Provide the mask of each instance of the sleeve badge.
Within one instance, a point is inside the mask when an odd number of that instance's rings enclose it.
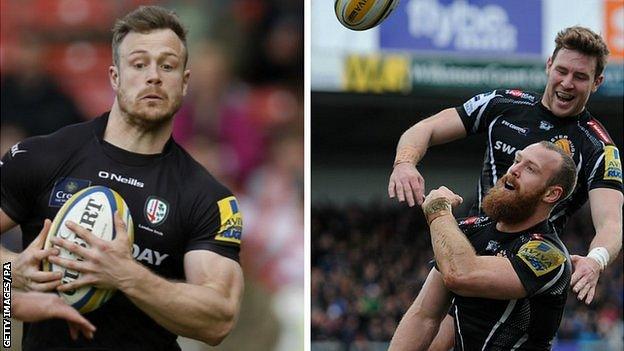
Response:
[[[560,266],[566,261],[565,255],[557,248],[548,242],[539,240],[531,240],[522,246],[516,255],[529,266],[529,267],[534,273],[538,277],[548,273]]]
[[[621,162],[618,149],[612,145],[608,145],[604,147],[604,155],[605,169],[603,179],[606,180],[613,180],[622,183],[622,171]]]
[[[242,225],[242,218],[236,198],[233,196],[229,196],[217,202],[219,208],[220,218],[220,227],[215,239],[221,241],[239,244],[241,243]]]

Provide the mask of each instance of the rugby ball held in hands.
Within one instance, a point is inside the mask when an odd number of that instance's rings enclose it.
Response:
[[[60,209],[53,221],[44,245],[45,249],[53,246],[50,240],[54,237],[59,237],[68,240],[84,247],[90,247],[87,243],[65,225],[66,221],[72,221],[88,230],[96,236],[104,240],[112,240],[117,236],[114,224],[114,218],[115,210],[119,212],[126,225],[131,244],[133,240],[133,222],[127,205],[121,196],[113,190],[103,186],[93,186],[84,189],[73,195]],[[70,305],[77,309],[81,313],[86,313],[95,310],[111,298],[116,290],[97,288],[93,286],[85,286],[71,291],[59,292],[60,296]],[[62,272],[62,283],[68,283],[77,279],[81,276],[80,272],[54,264],[45,260],[43,266],[44,271]],[[60,251],[59,257],[78,261],[84,259],[61,247],[57,247]]]
[[[398,4],[400,0],[335,0],[334,7],[337,18],[344,26],[350,29],[359,31],[369,29],[378,25],[389,15]]]

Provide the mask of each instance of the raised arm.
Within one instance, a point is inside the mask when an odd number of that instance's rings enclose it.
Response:
[[[600,272],[617,257],[622,247],[622,213],[623,197],[620,191],[607,188],[596,188],[589,192],[591,214],[596,234],[590,245],[588,256],[573,255],[574,272],[571,279],[571,285],[579,300],[589,304],[593,299]]]
[[[503,257],[489,256],[478,256],[470,242],[459,228],[451,211],[451,205],[458,205],[462,199],[444,186],[431,192],[422,206],[430,226],[431,239],[437,265],[447,288],[459,295],[471,297],[480,297],[498,299],[515,299],[525,297],[527,293],[509,259]]]
[[[438,331],[440,323],[448,311],[450,304],[450,294],[448,290],[444,285],[441,275],[436,269],[432,269],[429,274],[420,292],[415,300],[403,317],[394,334],[389,347],[389,351],[408,351],[427,350]]]
[[[446,143],[466,136],[466,132],[460,117],[455,108],[448,108],[428,118],[417,123],[402,134],[398,143],[395,160],[388,187],[389,198],[397,197],[399,202],[407,201],[410,208],[416,204],[422,204],[424,197],[424,179],[416,168],[417,163],[421,160],[430,146]]]

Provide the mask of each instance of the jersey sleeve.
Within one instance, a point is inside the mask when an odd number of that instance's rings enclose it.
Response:
[[[45,154],[41,152],[40,138],[30,138],[14,145],[10,149],[3,157],[0,162],[0,207],[11,219],[17,223],[22,223],[28,216],[35,203],[38,190],[42,187],[41,180],[45,178],[46,166]]]
[[[499,91],[495,90],[495,91],[480,94],[473,97],[460,106],[456,107],[456,109],[461,119],[467,134],[468,135],[476,134],[484,132],[494,116],[496,116],[496,106],[491,101],[494,99],[503,95]]]
[[[186,252],[193,250],[208,250],[229,258],[239,262],[239,254],[241,242],[242,228],[242,215],[236,197],[226,192],[225,195],[218,196],[216,202],[212,196],[201,196],[201,199],[196,203],[192,212],[192,217],[191,222],[195,223],[190,229],[190,236],[186,248]]]
[[[618,148],[613,145],[609,145],[605,144],[603,148],[597,150],[588,162],[589,167],[586,167],[587,177],[586,176],[587,182],[586,186],[588,191],[597,188],[609,188],[622,191],[623,187],[622,176],[622,169],[620,155]]]
[[[569,279],[569,274],[566,274],[566,255],[558,248],[550,242],[543,240],[531,240],[521,246],[515,256],[509,258],[514,269],[525,288],[528,297],[542,293],[555,286],[562,285],[557,283],[564,279]]]

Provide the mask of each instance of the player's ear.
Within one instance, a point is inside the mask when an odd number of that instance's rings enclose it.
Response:
[[[119,86],[119,73],[118,69],[116,65],[113,65],[109,66],[109,77],[110,83],[114,91],[117,91]]]
[[[556,185],[548,187],[543,197],[543,200],[547,203],[551,204],[555,204],[557,202],[562,198],[563,194],[563,188],[559,185]]]
[[[604,80],[604,76],[602,73],[600,76],[596,77],[596,78],[594,81],[594,85],[592,89],[592,93],[595,93]]]
[[[183,80],[183,96],[186,96],[187,92],[188,84],[190,77],[190,70],[186,70],[184,71]]]
[[[549,56],[549,57],[546,62],[545,71],[547,75],[551,66],[552,66],[553,60],[552,56]]]

